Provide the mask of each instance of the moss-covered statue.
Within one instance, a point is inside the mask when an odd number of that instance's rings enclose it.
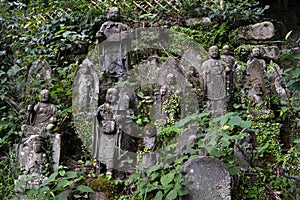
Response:
[[[44,175],[49,171],[57,171],[60,154],[60,143],[61,139],[59,134],[54,133],[56,121],[56,106],[50,103],[50,95],[49,90],[42,90],[40,94],[40,101],[34,106],[28,106],[28,124],[24,124],[21,128],[22,132],[21,139],[20,143],[16,147],[16,152],[18,164],[20,168],[20,174],[21,174],[16,182],[16,184],[24,180],[24,184],[20,188],[16,188],[17,192],[24,192],[25,189],[39,188],[40,184],[48,178]],[[46,163],[52,163],[52,169],[46,169]]]

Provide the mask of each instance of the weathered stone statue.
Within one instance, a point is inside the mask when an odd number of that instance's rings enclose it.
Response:
[[[40,96],[40,102],[35,105],[34,107],[31,105],[28,106],[28,118],[29,126],[27,125],[23,125],[22,128],[23,132],[28,130],[28,128],[34,130],[33,132],[41,132],[48,131],[46,132],[52,131],[55,126],[56,118],[56,106],[50,103],[50,95],[49,90],[45,90],[47,89],[41,91]]]
[[[204,98],[204,94],[206,93],[204,90],[204,85],[202,77],[198,73],[196,68],[192,66],[190,66],[187,72],[187,78],[189,82],[192,85],[193,91],[196,95],[198,99],[199,104],[199,106]]]
[[[22,187],[17,189],[18,192],[23,192],[25,189],[38,188],[43,181],[47,179],[45,175],[47,171],[45,167],[47,162],[53,163],[53,170],[56,171],[58,170],[58,166],[60,154],[60,143],[61,139],[60,134],[53,133],[55,127],[56,119],[56,106],[50,103],[50,95],[49,90],[41,90],[40,102],[33,107],[28,105],[28,121],[29,125],[23,125],[21,129],[22,129],[22,137],[20,142],[17,148],[17,155],[18,165],[20,166],[21,174],[16,182],[24,181],[25,183]]]
[[[212,113],[210,114],[213,116],[221,116],[225,114],[227,109],[226,102],[226,73],[230,70],[225,65],[220,58],[219,54],[219,50],[217,46],[213,46],[209,48],[209,53],[210,59],[209,59],[203,63],[202,68],[203,71],[202,74],[204,81],[204,87],[206,88],[207,94],[207,111]]]
[[[107,174],[112,174],[113,166],[115,155],[115,148],[117,144],[117,131],[116,118],[115,120],[118,104],[118,90],[115,88],[108,88],[106,95],[106,102],[98,108],[98,113],[100,118],[99,121],[99,132],[94,133],[93,142],[93,157],[97,159],[100,162],[106,165],[107,169]]]
[[[255,84],[260,86],[261,88],[261,95],[263,98],[267,96],[266,79],[265,80],[266,72],[266,62],[262,59],[260,59],[260,54],[261,56],[260,49],[258,48],[254,48],[252,51],[252,55],[251,53],[250,58],[247,62],[247,65],[245,75],[245,82],[244,86],[246,91],[249,93],[251,88],[255,88],[254,87]]]
[[[226,74],[226,88],[228,95],[228,105],[233,105],[234,101],[234,96],[236,88],[236,62],[233,56],[230,55],[230,50],[228,45],[224,45],[222,53],[221,58],[225,65],[228,70],[228,71]]]
[[[75,74],[72,92],[72,99],[73,117],[75,128],[76,133],[80,138],[84,146],[90,151],[92,151],[92,134],[94,129],[94,125],[97,121],[94,114],[98,107],[99,89],[99,78],[94,65],[88,57],[78,67]]]
[[[38,60],[34,62],[33,61],[32,65],[29,70],[26,82],[27,92],[30,87],[33,87],[33,81],[36,81],[39,80],[43,82],[38,82],[39,84],[50,83],[52,78],[52,70],[47,61],[45,60]]]
[[[103,41],[101,53],[103,57],[103,61],[102,65],[104,66],[105,70],[105,74],[113,81],[118,81],[118,79],[128,72],[128,58],[127,53],[130,46],[127,36],[129,30],[128,26],[120,21],[120,12],[119,8],[115,7],[111,7],[107,16],[108,20],[101,26],[100,30],[96,33],[96,37],[100,38],[100,42]]]
[[[181,88],[176,84],[175,74],[170,73],[166,75],[166,80],[164,85],[160,86],[160,91],[159,96],[160,94],[161,110],[162,116],[165,121],[166,124],[171,124],[175,122],[175,120],[179,118],[180,113],[179,100],[179,96],[181,92]]]

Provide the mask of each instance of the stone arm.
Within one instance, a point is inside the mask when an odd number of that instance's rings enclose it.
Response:
[[[28,105],[27,110],[27,123],[30,125],[32,125],[34,121],[34,113],[35,115],[33,108],[33,106],[32,105]]]
[[[101,26],[99,31],[96,33],[96,37],[100,39],[102,41],[103,41],[107,38],[106,37],[104,33],[104,31],[107,27],[107,22],[103,23],[105,24],[101,24],[103,25]]]
[[[50,119],[50,123],[56,123],[57,119],[56,120],[57,109],[55,105],[51,104],[51,111],[52,115]]]
[[[207,91],[207,82],[208,84],[211,80],[210,79],[210,70],[207,68],[209,68],[209,64],[208,61],[205,61],[202,65],[201,67],[202,71],[201,75],[203,79],[203,83],[204,87],[203,86],[204,91]]]

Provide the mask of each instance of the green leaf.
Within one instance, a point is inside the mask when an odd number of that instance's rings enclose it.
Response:
[[[147,175],[150,176],[151,173],[155,171],[156,171],[162,167],[159,165],[155,165],[150,167],[149,167],[147,171]]]
[[[234,165],[228,168],[229,172],[231,175],[235,175],[239,174],[240,170],[240,168]]]
[[[62,171],[59,171],[60,176],[64,176],[65,174],[65,170],[60,170]]]
[[[179,196],[183,196],[188,194],[188,191],[186,189],[182,188],[181,188],[177,190],[177,192]]]
[[[288,32],[285,37],[285,40],[288,40],[289,37],[293,31],[292,30]]]
[[[162,185],[165,187],[166,186],[174,179],[174,173],[169,173],[167,174],[162,176],[160,180]]]
[[[76,178],[78,176],[77,172],[70,171],[65,173],[65,178],[64,176],[65,179]]]
[[[300,75],[300,70],[298,69],[297,69],[293,71],[292,74],[292,78],[298,78]]]
[[[13,76],[17,74],[21,69],[18,65],[14,65],[12,68],[7,71],[7,75],[9,76]]]
[[[300,143],[300,138],[296,139],[292,142],[296,143]]]
[[[231,117],[228,123],[229,125],[234,126],[234,125],[239,126],[243,120],[242,121],[241,117],[237,116],[233,116],[232,119]]]
[[[88,192],[93,193],[94,191],[89,187],[84,185],[80,185],[76,187],[76,191],[77,190],[81,192]]]
[[[61,194],[56,196],[55,195],[55,200],[67,200],[67,196]]]
[[[39,193],[38,189],[31,189],[29,190],[25,193],[29,196],[35,196],[39,194]]]
[[[160,173],[156,172],[155,172],[151,174],[150,179],[153,181],[160,176]]]
[[[245,128],[246,129],[251,128],[251,121],[242,121],[240,125],[242,127],[240,128]]]
[[[163,199],[163,195],[162,191],[158,191],[155,196],[154,199],[155,200],[162,200]]]
[[[170,191],[166,197],[166,200],[171,200],[176,199],[177,195],[176,189],[175,191],[174,189]]]
[[[23,181],[18,182],[17,185],[16,183],[14,187],[16,191],[18,189],[19,189],[27,182]]]
[[[53,172],[55,173],[51,174],[49,178],[41,184],[41,186],[45,186],[54,181],[56,178],[58,174],[58,172]]]
[[[72,181],[69,181],[65,179],[61,179],[57,182],[59,183],[57,184],[56,188],[58,191],[61,187],[61,189],[65,187],[71,185],[69,184],[70,182],[73,183]]]

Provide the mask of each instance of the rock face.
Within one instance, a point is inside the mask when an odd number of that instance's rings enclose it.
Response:
[[[195,158],[188,161],[184,164],[184,172],[188,174],[188,180],[194,182],[193,184],[187,187],[189,194],[181,198],[184,200],[231,200],[230,189],[230,175],[224,163],[217,159],[212,157],[198,157],[200,158]]]
[[[265,22],[263,22],[255,24],[249,27],[245,27],[241,29],[238,35],[238,38],[241,39],[249,41],[253,41],[251,42],[256,43],[259,41],[265,41],[272,38],[275,34],[275,31],[274,26],[271,22],[267,21]]]

